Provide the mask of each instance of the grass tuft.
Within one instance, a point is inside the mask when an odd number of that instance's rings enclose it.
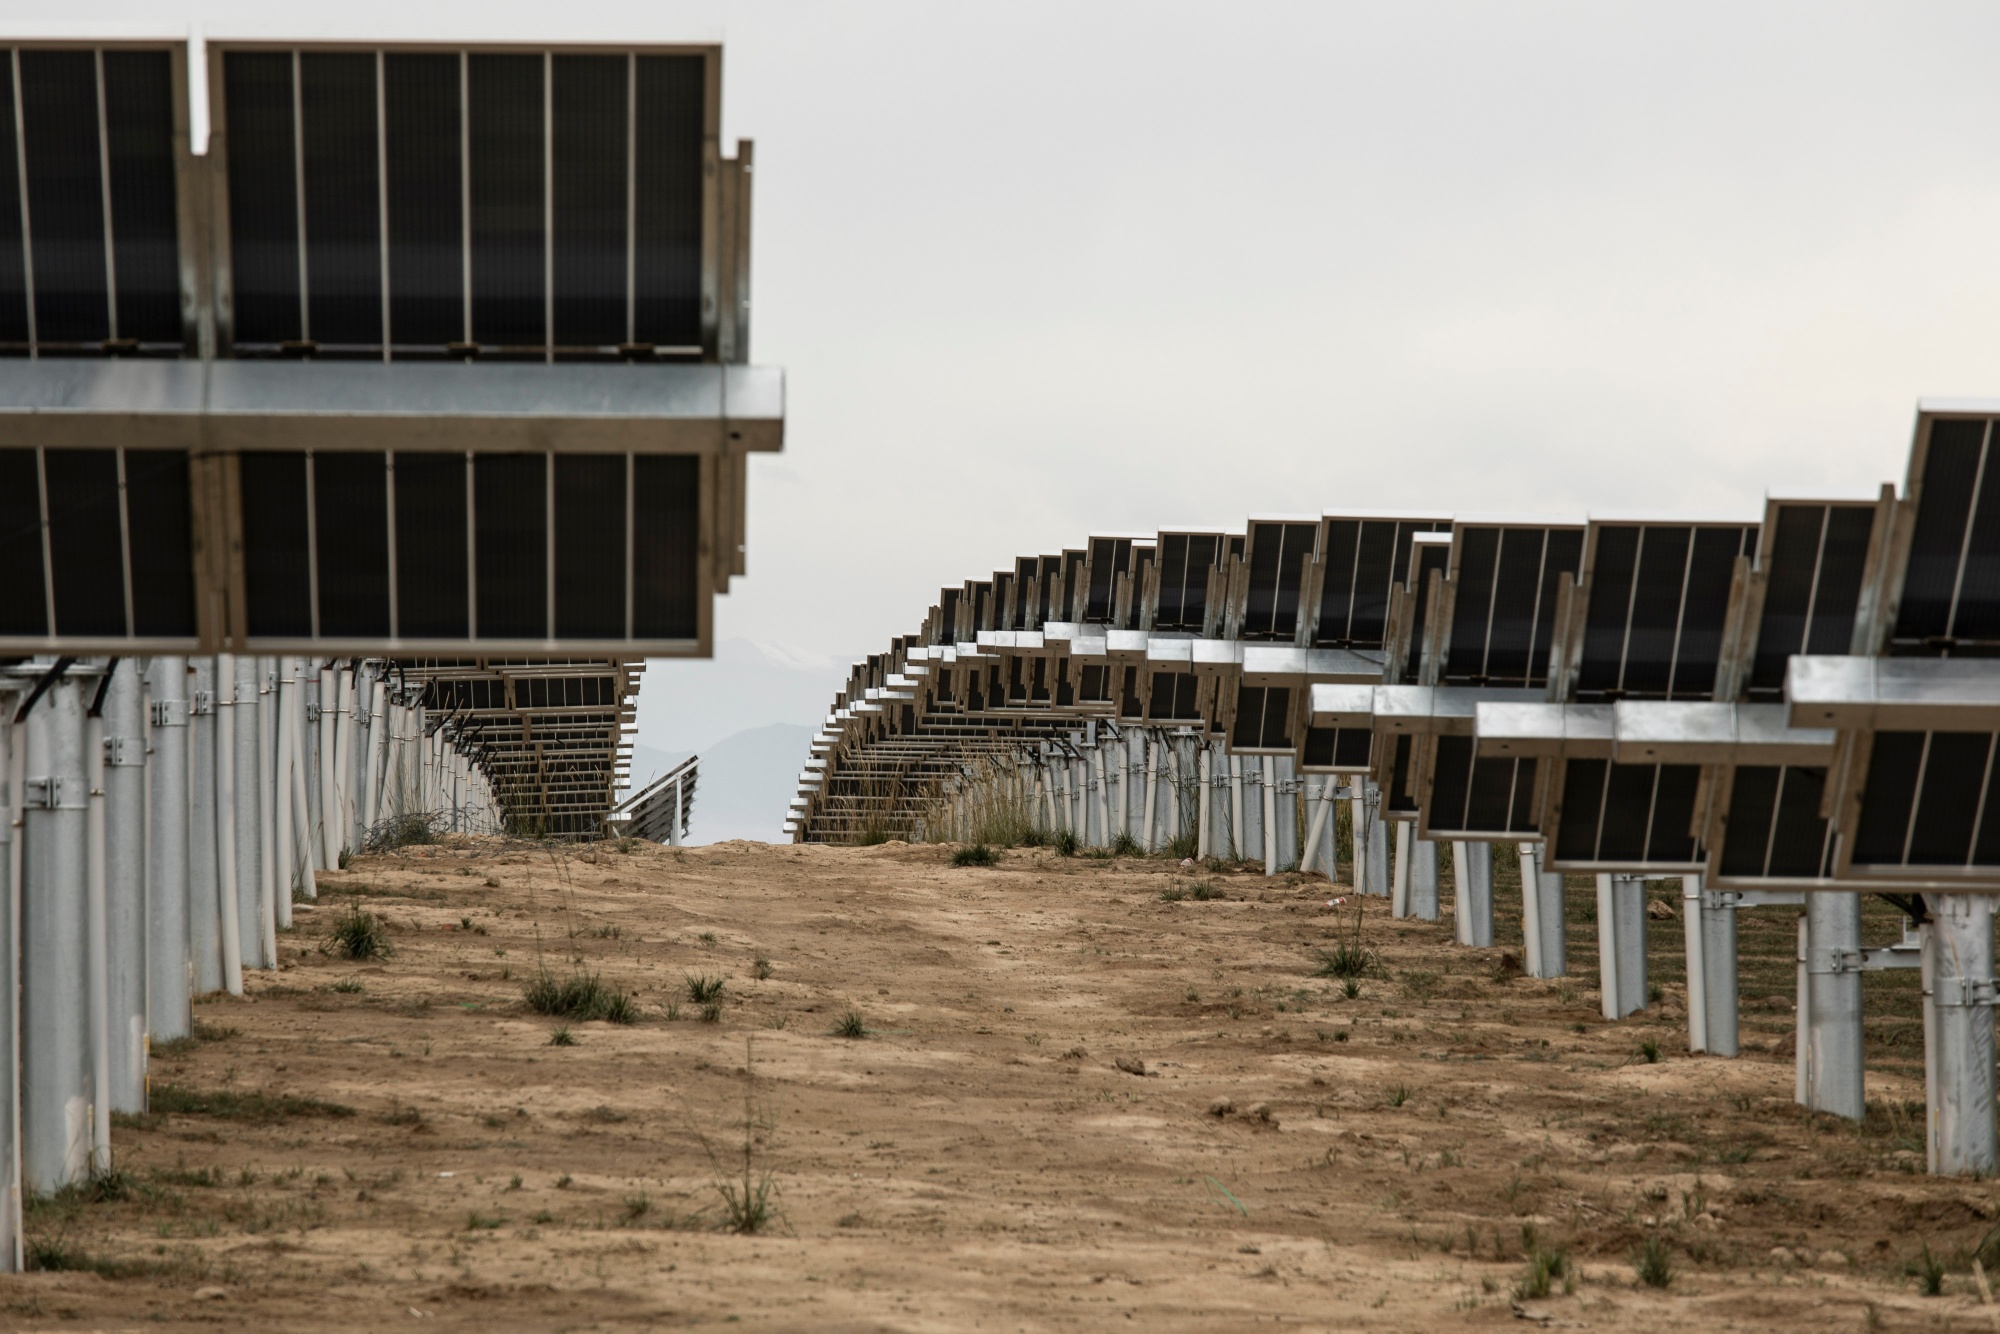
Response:
[[[391,952],[387,937],[386,921],[374,914],[351,905],[335,918],[331,935],[326,950],[332,954],[351,960],[367,960],[387,957]]]
[[[560,1025],[552,1032],[549,1041],[549,1045],[563,1047],[571,1047],[577,1045],[575,1037],[568,1025]]]
[[[1332,950],[1319,950],[1319,965],[1314,976],[1356,979],[1373,973],[1379,967],[1379,956],[1374,949],[1349,940],[1337,941]]]
[[[862,1017],[857,1011],[850,1009],[837,1021],[833,1029],[834,1035],[851,1039],[865,1038],[869,1032]]]
[[[1659,1062],[1661,1053],[1660,1045],[1656,1039],[1649,1037],[1640,1042],[1639,1053],[1646,1064],[1655,1064]]]
[[[1536,1238],[1532,1227],[1524,1227],[1524,1250],[1527,1262],[1522,1278],[1513,1290],[1514,1297],[1523,1300],[1534,1300],[1548,1297],[1554,1284],[1560,1280],[1566,1292],[1574,1285],[1569,1255],[1567,1250],[1543,1247]]]
[[[956,849],[951,856],[951,864],[956,867],[989,867],[995,865],[1000,858],[993,848],[982,842]]]
[[[1071,857],[1075,855],[1080,845],[1077,834],[1071,829],[1063,829],[1056,832],[1051,839],[1051,845],[1060,856]]]
[[[706,1005],[720,1001],[726,980],[721,976],[711,977],[705,974],[684,975],[684,982],[690,1000],[699,1005]]]
[[[1640,1281],[1649,1287],[1664,1288],[1671,1284],[1674,1274],[1670,1253],[1665,1242],[1658,1233],[1648,1235],[1634,1255],[1633,1263],[1635,1272]]]
[[[623,1024],[636,1022],[637,1009],[629,993],[604,982],[599,974],[576,971],[561,979],[543,969],[525,987],[524,996],[529,1008],[538,1014],[581,1021],[601,1020]]]

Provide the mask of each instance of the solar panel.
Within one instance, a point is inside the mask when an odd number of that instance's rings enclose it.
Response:
[[[212,157],[227,174],[228,194],[218,345],[237,356],[489,357],[537,359],[699,358],[718,354],[717,245],[705,220],[719,213],[720,174],[740,190],[740,168],[716,160],[719,54],[712,48],[619,50],[340,48],[218,44],[211,46]]]
[[[1308,596],[1308,603],[1317,607],[1308,642],[1320,647],[1381,648],[1385,642],[1392,587],[1406,577],[1412,540],[1418,532],[1449,532],[1450,522],[1438,516],[1394,517],[1328,515],[1322,519],[1315,573],[1317,597]]]
[[[1224,536],[1219,533],[1167,532],[1159,535],[1157,589],[1150,628],[1162,632],[1205,633],[1210,612],[1210,588],[1224,554]]]
[[[1759,563],[1761,605],[1755,651],[1745,698],[1761,702],[1782,700],[1786,663],[1795,654],[1846,654],[1854,651],[1864,578],[1878,527],[1880,504],[1771,501],[1765,528],[1772,535]]]
[[[1463,522],[1453,530],[1449,637],[1439,682],[1457,685],[1534,686],[1545,684],[1554,635],[1558,586],[1562,575],[1580,576],[1585,525],[1492,524]]]
[[[1592,521],[1584,565],[1585,627],[1573,698],[1585,702],[1625,698],[1704,699],[1713,691],[1736,560],[1756,556],[1758,526],[1739,524],[1688,524]]]

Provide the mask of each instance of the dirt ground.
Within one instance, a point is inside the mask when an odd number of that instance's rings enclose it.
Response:
[[[1859,1128],[1793,1106],[1788,912],[1745,927],[1745,1055],[1736,1061],[1686,1056],[1675,920],[1654,922],[1655,1007],[1616,1025],[1598,1017],[1588,890],[1572,890],[1568,979],[1523,980],[1505,950],[1456,947],[1450,923],[1391,922],[1376,899],[1360,924],[1326,880],[1009,850],[993,868],[958,868],[935,846],[550,849],[493,840],[364,858],[322,881],[322,899],[283,940],[284,969],[198,1006],[199,1037],[155,1056],[153,1115],[119,1119],[112,1177],[29,1209],[31,1251],[50,1270],[0,1280],[4,1328],[620,1329],[725,1324],[786,1330],[1424,1328],[1532,1323],[1617,1329],[1988,1329],[1970,1262],[2000,1258],[1995,1184],[1922,1176],[1921,1035],[1909,979],[1870,980],[1870,1115]],[[636,1001],[636,1023],[560,1022],[523,1004],[538,967],[564,979],[576,962]],[[355,963],[327,951],[334,923],[357,908],[387,918],[389,958]],[[773,1214],[759,1233],[725,1230],[743,1182],[747,1122],[750,1190],[769,1182]],[[1319,965],[1357,932],[1372,964],[1352,989]],[[1501,940],[1518,939],[1518,897],[1501,858]],[[1671,1270],[1665,1287],[1641,1283],[1635,1261],[1649,1242]],[[726,978],[713,1019],[689,995],[688,978]],[[1554,1274],[1546,1296],[1520,1292],[1534,1252]],[[1944,1268],[1941,1296],[1922,1295],[1925,1256]],[[1870,932],[1895,934],[1887,908],[1872,908]]]

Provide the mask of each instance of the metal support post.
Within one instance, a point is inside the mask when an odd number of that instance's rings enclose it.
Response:
[[[1167,806],[1166,845],[1170,850],[1182,834],[1184,814],[1181,797],[1182,775],[1182,763],[1181,748],[1170,733],[1166,743],[1166,758],[1167,762],[1166,785]]]
[[[19,1083],[20,1061],[20,888],[23,882],[25,729],[14,724],[14,715],[24,697],[15,689],[20,683],[0,679],[0,814],[0,1271],[19,1272],[24,1268],[20,1126],[21,1092]]]
[[[1115,841],[1110,833],[1108,792],[1109,782],[1105,763],[1104,744],[1092,748],[1091,761],[1096,790],[1095,806],[1100,843],[1108,847]]]
[[[1391,916],[1397,918],[1409,917],[1410,874],[1412,859],[1412,845],[1416,827],[1413,821],[1398,821],[1393,823],[1395,842],[1391,879]]]
[[[223,987],[231,994],[243,995],[242,971],[244,963],[239,886],[238,726],[240,719],[236,690],[237,670],[233,656],[221,653],[215,658],[216,756],[215,808],[217,813],[218,915],[220,931]]]
[[[1331,794],[1335,785],[1334,777],[1329,776],[1316,788],[1311,790],[1309,800],[1312,811],[1306,839],[1300,860],[1300,871],[1309,873],[1318,865],[1322,842],[1332,808]],[[1329,879],[1333,868],[1328,867]]]
[[[1566,970],[1566,940],[1564,914],[1564,880],[1562,874],[1541,870],[1541,844],[1524,842],[1517,845],[1523,896],[1524,973],[1529,977],[1546,978],[1563,976]]]
[[[1407,826],[1411,847],[1411,864],[1406,915],[1420,920],[1437,921],[1440,916],[1439,876],[1437,843],[1416,837],[1418,825],[1411,821]]]
[[[1921,928],[1926,1031],[1929,1171],[1934,1174],[1991,1177],[2000,1172],[2000,1141],[1996,1140],[1995,1101],[1995,998],[1992,899],[1975,895],[1940,895],[1928,897],[1929,918]]]
[[[1365,888],[1357,882],[1357,890],[1373,895],[1386,897],[1390,894],[1389,871],[1389,853],[1384,820],[1380,816],[1381,792],[1378,786],[1364,779],[1356,785],[1364,792],[1360,807],[1365,816],[1366,840],[1366,865]]]
[[[1263,869],[1266,877],[1276,876],[1277,870],[1277,780],[1275,756],[1262,756],[1262,823]]]
[[[273,827],[272,857],[273,871],[271,878],[275,929],[289,929],[292,924],[292,897],[297,865],[298,843],[294,838],[293,780],[297,762],[293,713],[297,700],[296,659],[284,657],[277,660],[274,720],[276,763],[272,787]],[[277,967],[275,936],[271,942],[271,967]]]
[[[110,1170],[110,1127],[111,1035],[108,881],[105,815],[105,732],[98,699],[87,705],[84,721],[84,760],[86,776],[87,806],[85,971],[87,982],[87,1038],[90,1067],[90,1132],[89,1171],[94,1175]],[[94,696],[104,683],[102,677],[87,684]]]
[[[237,896],[234,904],[237,915],[241,964],[245,969],[269,966],[265,951],[265,842],[263,828],[263,793],[268,765],[262,754],[262,712],[259,705],[263,674],[259,658],[240,656],[234,659],[234,776]]]
[[[26,718],[25,861],[21,900],[21,1046],[22,1145],[25,1183],[32,1190],[48,1194],[90,1175],[93,1147],[89,943],[90,802],[86,771],[85,680],[70,674],[49,687]]]
[[[146,1006],[152,1038],[163,1041],[182,1039],[191,1033],[190,995],[193,964],[188,920],[190,819],[188,694],[190,674],[185,658],[170,656],[153,659],[150,672],[152,699],[152,754],[148,768],[149,784],[147,930]]]
[[[308,901],[317,900],[317,892],[313,850],[316,845],[311,816],[307,780],[308,766],[303,757],[295,754],[292,767],[291,796],[294,818],[294,847],[289,864],[297,868],[304,898]],[[286,716],[292,730],[296,747],[297,739],[308,733],[302,702]],[[291,924],[289,880],[289,875],[280,883],[286,925]]]
[[[104,805],[108,967],[109,1111],[144,1113],[147,1044],[148,968],[146,741],[142,683],[137,661],[120,661],[114,669],[105,690],[103,710]]]
[[[1602,1012],[1607,1019],[1620,1019],[1645,1008],[1647,997],[1646,927],[1643,877],[1623,875],[1598,874],[1597,881],[1599,952]]]
[[[1245,825],[1245,813],[1242,774],[1242,757],[1231,754],[1229,758],[1231,798],[1230,861],[1240,861],[1244,859],[1246,850]]]
[[[1158,743],[1149,735],[1142,738],[1142,749],[1146,755],[1144,799],[1145,807],[1141,844],[1142,850],[1149,853],[1157,850],[1159,845],[1155,842],[1156,777],[1158,766]]]
[[[224,988],[225,979],[219,922],[221,897],[220,813],[219,719],[214,658],[205,657],[191,660],[189,722],[188,902],[187,911],[191,993],[208,993]]]
[[[1213,855],[1212,818],[1212,775],[1214,755],[1211,747],[1204,741],[1198,753],[1198,824],[1197,857],[1205,861]]]
[[[1806,1009],[1800,1020],[1805,1033],[1803,1078],[1806,1107],[1859,1121],[1865,1112],[1862,1036],[1861,920],[1859,895],[1844,893],[1819,893],[1806,896],[1803,977]]]
[[[1735,1058],[1739,1053],[1736,893],[1703,889],[1700,895],[1704,1016],[1703,1028],[1704,1048],[1709,1055]]]
[[[1491,844],[1483,842],[1455,842],[1454,847],[1454,888],[1455,922],[1458,943],[1477,948],[1490,947],[1494,941]]]

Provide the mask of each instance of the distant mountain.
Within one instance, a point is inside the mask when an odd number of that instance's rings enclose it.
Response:
[[[736,732],[701,752],[689,844],[704,844],[739,838],[776,843],[783,840],[782,826],[815,728],[801,724],[778,723]],[[634,745],[633,778],[637,787],[686,757],[687,752],[669,752],[642,745]]]
[[[653,659],[640,679],[637,723],[643,748],[670,754],[706,753],[727,737],[772,723],[818,725],[831,708],[834,694],[847,680],[848,664],[831,659],[810,660],[794,649],[737,638],[719,640],[713,659]],[[634,780],[642,783],[645,765],[639,763],[635,752]]]

